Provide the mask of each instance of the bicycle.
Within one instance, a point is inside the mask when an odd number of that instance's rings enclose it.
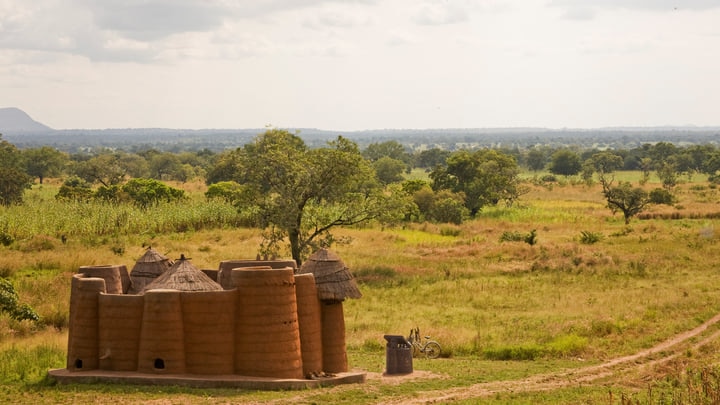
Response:
[[[423,343],[420,338],[419,328],[415,328],[411,329],[410,334],[407,339],[411,346],[413,353],[413,357],[415,357],[422,353],[429,359],[435,359],[439,357],[441,353],[441,345],[436,341],[430,340],[430,336],[424,336],[425,339]]]

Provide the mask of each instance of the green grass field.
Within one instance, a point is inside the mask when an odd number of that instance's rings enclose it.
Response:
[[[297,392],[264,392],[111,385],[56,385],[45,377],[48,369],[65,367],[70,276],[83,264],[126,264],[130,269],[148,244],[175,259],[184,253],[199,268],[216,268],[221,260],[255,257],[260,240],[259,231],[233,227],[234,212],[221,204],[204,204],[197,184],[191,190],[192,200],[182,205],[161,206],[145,212],[132,208],[57,203],[52,196],[57,185],[36,186],[27,193],[25,207],[0,208],[0,229],[14,237],[13,244],[0,248],[0,274],[12,280],[23,302],[32,305],[44,319],[41,327],[0,317],[0,402],[9,403],[151,402],[156,403],[386,403],[418,400],[418,391],[470,390],[478,384],[499,384],[587,367],[644,350],[698,326],[720,312],[720,240],[718,191],[699,179],[678,186],[678,205],[651,207],[648,213],[673,214],[674,219],[633,219],[629,225],[606,209],[599,187],[563,181],[549,186],[532,186],[515,207],[487,208],[475,219],[461,225],[409,224],[399,228],[361,227],[335,231],[351,242],[333,247],[357,278],[364,298],[344,302],[350,367],[366,371],[374,377],[362,384]],[[660,399],[677,398],[689,402],[700,388],[715,386],[718,342],[695,337],[669,360],[620,370],[586,384],[559,385],[553,389],[508,390],[465,398],[461,394],[452,400],[461,403],[654,403]],[[384,334],[406,334],[415,326],[443,344],[443,357],[436,360],[414,359],[415,378],[374,378],[385,369]],[[504,233],[526,234],[535,229],[538,243],[502,241]],[[719,330],[713,324],[703,336]]]

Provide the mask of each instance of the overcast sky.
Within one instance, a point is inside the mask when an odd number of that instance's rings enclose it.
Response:
[[[340,131],[391,128],[563,127],[590,128],[611,126],[720,125],[720,0],[194,0],[0,0],[0,107],[19,107],[37,120],[56,129],[151,127],[182,128],[260,128],[268,125],[287,128],[316,128]]]

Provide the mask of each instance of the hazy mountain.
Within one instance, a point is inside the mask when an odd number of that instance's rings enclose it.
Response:
[[[34,120],[25,112],[17,108],[12,107],[10,108],[0,108],[0,134],[4,134],[7,135],[17,133],[41,133],[53,131],[53,129],[39,122]]]

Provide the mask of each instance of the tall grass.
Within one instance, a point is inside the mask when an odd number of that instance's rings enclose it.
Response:
[[[639,351],[694,327],[720,311],[720,243],[719,220],[715,218],[668,220],[659,219],[635,220],[628,226],[604,206],[597,187],[569,184],[548,190],[538,186],[515,207],[487,207],[473,220],[455,227],[433,224],[409,224],[396,228],[367,227],[338,229],[334,232],[351,243],[332,247],[356,277],[364,297],[343,302],[349,355],[357,367],[382,372],[384,334],[406,334],[415,326],[441,343],[445,359],[418,362],[416,367],[450,375],[449,380],[430,384],[457,385],[524,376],[558,367],[569,368]],[[145,211],[126,206],[110,207],[99,204],[63,205],[32,193],[25,207],[1,208],[0,221],[11,225],[16,242],[0,249],[0,270],[12,280],[23,302],[31,304],[45,320],[45,332],[26,329],[0,318],[0,342],[15,342],[16,347],[5,345],[8,381],[27,381],[37,377],[34,367],[23,371],[17,362],[35,356],[56,358],[51,349],[49,355],[36,351],[38,345],[22,343],[46,332],[64,333],[63,324],[68,311],[70,274],[83,264],[133,264],[148,243],[172,257],[184,252],[198,268],[216,268],[220,260],[255,257],[260,238],[256,230],[237,227],[238,216],[232,207],[207,202],[195,196],[183,204],[161,206]],[[717,200],[708,200],[708,190],[685,184],[678,189],[681,205],[699,213],[716,211]],[[367,395],[398,395],[420,386],[409,384],[407,388],[371,388],[372,394],[357,388],[356,402],[374,402]],[[504,232],[524,234],[537,229],[537,244],[500,242]],[[569,395],[576,404],[581,391],[566,390],[556,396]],[[583,234],[604,235],[586,244],[581,239]],[[60,232],[69,236],[66,245],[58,239]],[[712,352],[694,358],[716,359]],[[593,396],[608,395],[606,388]],[[334,400],[342,396],[324,393]]]

